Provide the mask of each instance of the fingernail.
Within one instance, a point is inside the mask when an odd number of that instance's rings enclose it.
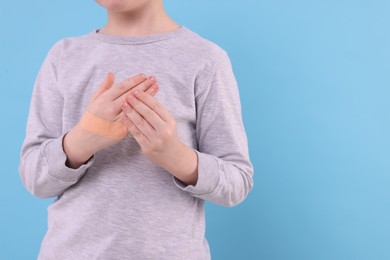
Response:
[[[127,97],[127,101],[128,99],[129,101],[134,97],[132,95],[128,95]]]
[[[140,74],[142,75],[140,75],[142,79],[146,79],[146,75],[142,73]]]
[[[109,79],[113,78],[113,76],[114,76],[112,72],[108,72],[106,78],[107,80],[111,80]]]
[[[149,88],[149,91],[147,92],[151,93],[155,92],[157,90],[157,86],[158,85],[154,84]]]
[[[153,83],[155,81],[155,77],[151,76],[150,79]]]
[[[140,92],[139,90],[136,90],[132,93],[137,96],[138,96]]]

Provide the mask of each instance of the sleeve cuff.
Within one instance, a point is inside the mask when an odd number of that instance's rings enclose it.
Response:
[[[193,195],[205,195],[213,193],[219,185],[220,181],[220,173],[219,169],[220,165],[218,159],[214,156],[204,153],[198,151],[194,149],[197,155],[198,163],[198,179],[196,185],[187,185],[179,179],[173,175],[172,176],[174,184],[180,189],[188,192]]]
[[[63,139],[67,133],[63,133],[61,136],[46,143],[46,144],[43,148],[43,155],[46,161],[48,169],[48,174],[52,177],[58,180],[66,182],[75,182],[79,180],[89,167],[91,167],[95,159],[95,155],[92,155],[91,158],[77,169],[71,168],[65,165],[67,157],[63,149]]]

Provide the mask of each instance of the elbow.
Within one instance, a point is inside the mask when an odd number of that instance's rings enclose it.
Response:
[[[249,183],[249,186],[245,186],[241,191],[234,193],[232,192],[227,198],[229,199],[224,200],[224,205],[222,206],[229,207],[233,207],[237,206],[243,202],[247,197],[250,191],[252,190],[253,186],[253,180],[250,185]]]
[[[24,182],[24,185],[29,192],[30,193],[34,196],[41,199],[46,199],[54,197],[58,195],[51,192],[46,189],[45,189],[44,185],[39,185],[36,183],[28,183]]]
[[[238,198],[226,198],[220,202],[218,204],[225,207],[234,207],[240,204],[245,200],[246,196]]]
[[[46,199],[54,197],[59,195],[47,190],[44,185],[40,185],[34,184],[28,187],[27,186],[27,190],[34,196],[41,199]]]
[[[253,180],[253,172],[246,172],[240,171],[240,175],[241,177],[229,186],[230,188],[224,192],[221,193],[225,196],[217,203],[225,207],[234,207],[242,203],[247,197],[249,193],[253,188],[254,183]]]
[[[34,196],[41,199],[46,199],[51,198],[59,195],[54,194],[50,194],[45,192],[42,192],[42,191],[38,189],[39,190],[35,190],[31,192],[33,196]]]
[[[47,184],[40,182],[38,182],[36,177],[35,175],[36,171],[30,169],[29,171],[23,164],[22,161],[19,164],[18,169],[20,177],[24,186],[30,194],[31,194],[36,197],[41,199],[45,199],[57,196],[58,195],[51,192],[46,188]]]

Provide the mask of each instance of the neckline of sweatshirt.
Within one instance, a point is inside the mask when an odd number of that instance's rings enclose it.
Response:
[[[124,45],[136,45],[156,42],[170,39],[185,35],[189,32],[189,29],[181,25],[179,28],[172,31],[153,34],[141,36],[122,36],[105,34],[99,33],[99,29],[95,29],[87,35],[96,40],[108,43]]]

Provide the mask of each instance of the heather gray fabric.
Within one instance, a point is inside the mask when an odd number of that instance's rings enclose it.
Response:
[[[99,34],[96,30],[81,36],[62,39],[51,48],[40,70],[33,89],[24,142],[21,149],[19,171],[23,183],[29,192],[40,198],[57,197],[48,208],[48,229],[41,245],[39,259],[188,259],[210,259],[210,251],[205,235],[204,200],[223,206],[234,206],[243,201],[253,186],[253,167],[249,158],[247,139],[242,120],[239,92],[228,55],[224,50],[185,27],[181,26],[177,31],[138,37],[125,37]],[[113,72],[117,82],[141,72],[156,76],[161,89],[155,97],[170,111],[177,121],[178,134],[183,142],[197,151],[199,175],[197,184],[187,186],[164,169],[154,164],[144,157],[137,142],[130,134],[122,141],[93,155],[90,160],[76,170],[65,166],[66,157],[62,145],[63,137],[80,119],[90,98],[109,71]]]

